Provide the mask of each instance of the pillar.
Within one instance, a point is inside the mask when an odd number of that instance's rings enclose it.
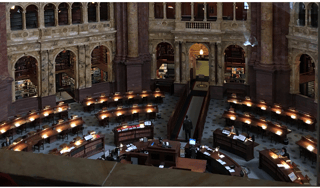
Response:
[[[58,7],[56,7],[55,10],[55,26],[58,26],[59,25],[58,18]]]
[[[290,83],[291,87],[290,88],[290,93],[293,94],[298,94],[300,93],[299,84],[299,80],[300,74],[299,69],[300,61],[297,61],[293,62],[293,63],[291,67],[292,69],[291,68]]]
[[[167,19],[166,10],[166,3],[164,1],[163,6],[163,19]]]
[[[72,9],[71,5],[68,9],[68,24],[71,25],[72,25]]]
[[[36,10],[38,11],[38,24],[39,28],[44,28],[44,9],[40,9]]]
[[[187,82],[190,81],[190,69],[189,54],[189,48],[187,44],[185,47],[186,48],[185,51],[185,55],[186,59],[185,57],[186,61],[185,59],[186,69],[186,80]]]
[[[154,2],[150,2],[152,3],[149,3],[149,19],[154,19],[155,18],[154,15]]]
[[[218,73],[217,79],[218,77],[218,81],[217,85],[219,86],[223,86],[224,76],[224,56],[222,52],[221,45],[220,41],[218,44],[217,42],[217,58],[218,64],[217,69],[218,67],[217,75]]]
[[[42,51],[41,50],[40,56],[41,54],[41,62],[37,65],[41,65],[41,72],[40,76],[41,82],[41,91],[39,92],[39,96],[44,97],[44,96],[48,96],[48,57],[48,51],[46,50]]]
[[[96,21],[99,22],[100,22],[100,3],[97,2],[96,5]]]
[[[194,21],[194,2],[191,2],[191,21]]]
[[[109,11],[109,17],[111,25],[111,28],[114,28],[115,27],[114,20],[114,3],[110,2],[109,5],[109,9],[110,13]]]
[[[204,20],[202,21],[207,21],[207,4],[208,3],[204,2]]]
[[[128,57],[138,57],[138,18],[137,7],[137,3],[127,3],[128,21]]]
[[[151,72],[151,79],[156,79],[156,73],[157,63],[156,54],[154,53],[152,53],[152,57]]]
[[[245,55],[245,80],[244,84],[248,84],[249,78],[249,62],[251,51],[251,46],[249,46],[251,45],[247,46],[247,53]]]
[[[268,65],[273,64],[273,45],[272,41],[273,35],[273,10],[272,3],[270,2],[266,3],[261,3],[261,62],[262,64],[266,64]]]
[[[84,45],[80,45],[79,47],[78,45],[79,54],[79,58],[78,62],[79,62],[78,68],[79,82],[79,89],[81,89],[85,88],[86,84],[85,76],[86,74],[86,56],[85,47]]]
[[[318,80],[318,67],[319,69],[318,65],[319,66],[318,62],[314,62],[316,63],[315,72],[315,84],[314,88],[315,86],[314,92],[315,90],[315,102],[318,103],[319,101],[318,102],[319,98],[319,94],[318,83],[319,85]]]
[[[181,2],[176,2],[175,5],[175,17],[176,21],[181,21]]]
[[[309,7],[305,6],[305,26],[308,26],[308,8]]]
[[[86,24],[88,23],[88,3],[84,3],[83,7],[82,5],[82,11],[83,9],[82,15],[83,23]]]
[[[175,47],[174,55],[175,71],[175,83],[180,83],[180,56],[179,45],[179,41],[175,41],[174,43]]]
[[[217,2],[217,21],[222,21],[223,19],[222,18],[223,4],[222,2]]]
[[[85,51],[85,82],[86,88],[91,87],[92,87],[91,72],[91,59],[90,46],[88,45],[84,45]]]
[[[236,19],[236,2],[234,2],[233,5],[233,21],[237,20]]]
[[[181,45],[181,51],[182,49],[181,56],[181,64],[182,68],[181,73],[182,74],[181,76],[182,80],[181,81],[184,85],[187,82],[186,77],[186,55],[187,57],[186,48],[186,42],[183,41]]]
[[[22,13],[22,29],[25,30],[26,28],[26,10],[23,10]]]
[[[53,50],[48,50],[48,75],[47,73],[48,79],[48,95],[54,95],[56,94],[56,90],[55,75],[55,64],[54,60],[55,62],[54,55],[56,54],[53,54]]]
[[[209,58],[209,81],[210,85],[216,85],[215,74],[215,44],[214,42],[210,42],[209,51],[210,49]]]

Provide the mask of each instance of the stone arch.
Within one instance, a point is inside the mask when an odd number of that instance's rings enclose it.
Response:
[[[246,74],[248,66],[248,60],[246,56],[247,52],[246,53],[246,49],[243,45],[239,45],[239,42],[231,44],[229,43],[225,46],[224,47],[221,56],[223,60],[222,66],[223,64],[223,71],[222,69],[223,75],[223,80],[229,80],[230,82],[234,82],[247,83],[247,78]],[[234,64],[234,60],[233,57],[227,59],[227,55],[228,55],[226,50],[230,47],[232,47],[233,46],[237,46],[240,48],[239,51],[241,50],[240,54],[239,55],[245,59],[240,60],[240,65]],[[231,70],[227,72],[226,71],[226,63],[232,61],[231,62]],[[241,65],[245,64],[244,65],[244,66]],[[232,69],[235,68],[237,69]]]
[[[193,70],[193,75],[191,79],[195,79],[197,75],[197,65],[204,66],[208,66],[208,73],[206,71],[202,72],[203,75],[207,77],[211,76],[210,75],[210,73],[209,68],[210,70],[209,62],[210,57],[208,60],[208,65],[205,62],[197,64],[197,58],[194,57],[196,56],[191,56],[192,52],[192,47],[198,44],[202,45],[203,46],[207,49],[203,49],[202,46],[199,51],[202,49],[204,54],[203,53],[203,57],[206,53],[205,51],[207,51],[207,54],[209,58],[210,56],[210,48],[208,44],[209,43],[201,42],[196,42],[192,43],[189,43],[187,46],[187,58],[186,58],[189,64],[187,72],[188,70],[189,74],[192,66]],[[200,53],[199,54],[200,56]],[[191,75],[190,76],[191,78]]]

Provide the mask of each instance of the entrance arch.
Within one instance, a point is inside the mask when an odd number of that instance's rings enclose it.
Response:
[[[237,45],[230,45],[225,49],[224,54],[224,63],[225,61],[224,70],[224,82],[227,83],[232,82],[241,83],[245,83],[245,68],[246,64],[245,55],[245,51],[241,46]]]
[[[190,75],[191,79],[195,79],[195,78],[199,79],[203,79],[208,80],[209,78],[209,50],[207,46],[201,43],[194,43],[189,49],[189,64],[190,70],[192,67],[192,71],[190,71],[192,75]]]
[[[175,78],[175,74],[174,55],[174,49],[172,45],[170,43],[166,42],[162,42],[158,44],[156,48],[156,60],[157,58],[156,77],[158,79],[173,79]]]
[[[110,50],[106,47],[102,45],[100,46],[95,47],[91,54],[91,69],[92,75],[91,73],[92,80],[92,84],[104,82],[107,82],[108,80],[108,65],[110,62]]]
[[[34,97],[38,96],[38,90],[39,92],[38,83],[38,65],[37,61],[34,57],[30,56],[23,56],[15,63],[14,68],[14,78],[15,82],[14,86],[15,100],[17,100],[25,98]]]
[[[75,97],[74,93],[76,84],[76,76],[75,72],[76,64],[76,57],[74,53],[72,51],[68,50],[64,50],[58,54],[55,59],[55,79],[56,89],[57,101],[67,100],[71,99]]]
[[[300,94],[306,96],[310,98],[314,98],[315,96],[315,64],[313,60],[310,56],[306,54],[302,54],[299,59],[300,62],[299,67],[299,90]]]

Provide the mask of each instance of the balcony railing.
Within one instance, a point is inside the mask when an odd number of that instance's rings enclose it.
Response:
[[[211,25],[210,23],[202,22],[186,22],[186,28],[189,29],[211,29]]]

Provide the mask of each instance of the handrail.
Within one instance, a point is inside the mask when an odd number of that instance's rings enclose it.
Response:
[[[205,99],[203,101],[201,112],[198,119],[194,135],[194,137],[201,145],[201,140],[205,123],[206,122],[206,118],[210,101],[210,90],[208,90]]]
[[[183,91],[178,102],[175,107],[169,120],[167,124],[167,139],[170,139],[171,134],[177,122],[179,116],[180,110],[183,106],[187,98],[187,87],[185,86]]]

